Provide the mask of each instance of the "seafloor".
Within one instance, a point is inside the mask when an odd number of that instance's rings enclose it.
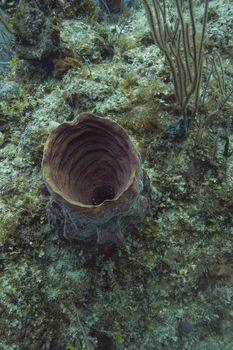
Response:
[[[62,45],[71,50],[80,63],[58,71],[30,63],[14,55],[7,70],[1,71],[0,96],[0,160],[0,350],[77,350],[81,349],[152,350],[233,350],[233,141],[232,94],[224,101],[224,105],[214,114],[221,90],[215,80],[203,110],[196,116],[186,136],[181,137],[175,129],[179,117],[169,70],[162,54],[152,41],[144,10],[140,6],[126,10],[120,17],[100,19],[94,15],[53,13],[49,17],[59,27]],[[150,178],[152,193],[152,212],[138,232],[127,234],[123,245],[109,254],[91,258],[77,246],[61,240],[49,222],[46,211],[49,198],[44,188],[41,167],[44,143],[54,124],[70,120],[85,110],[116,121],[125,128],[140,151],[145,169]],[[233,7],[230,1],[210,1],[209,16],[205,51],[211,53],[217,50],[222,60],[226,90],[232,85],[233,70],[232,63],[232,25]]]

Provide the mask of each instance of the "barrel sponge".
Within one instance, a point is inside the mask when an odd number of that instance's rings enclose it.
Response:
[[[51,196],[51,202],[48,207],[52,221],[61,235],[69,240],[82,242],[84,246],[91,246],[97,248],[101,246],[108,246],[123,241],[124,233],[131,227],[143,221],[149,206],[149,181],[143,169],[138,152],[124,129],[115,122],[89,113],[83,113],[71,122],[66,122],[58,126],[49,136],[45,145],[42,165],[44,178]]]

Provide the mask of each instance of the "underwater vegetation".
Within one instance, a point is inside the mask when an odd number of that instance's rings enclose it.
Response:
[[[116,2],[95,3],[88,1],[14,0],[0,1],[3,29],[14,33],[14,44],[11,48],[15,54],[6,69],[0,72],[0,349],[7,350],[113,350],[232,350],[233,304],[233,198],[233,194],[232,47],[232,27],[233,7],[231,1],[209,1],[207,11],[207,1],[162,1],[147,2],[152,15],[151,28],[142,3]],[[108,178],[102,187],[102,171],[99,178],[91,173],[92,181],[84,169],[81,187],[77,193],[72,170],[79,176],[80,168],[64,160],[63,155],[75,150],[77,140],[82,140],[77,116],[84,113],[92,137],[99,140],[104,149],[114,147],[118,150],[124,139],[122,171],[117,156],[109,159]],[[85,214],[91,222],[88,233],[83,226],[77,231],[71,227],[71,218],[80,226],[81,208],[70,207],[67,200],[75,198],[90,205]],[[97,252],[79,243],[80,234],[93,233],[94,247],[99,236],[106,248]],[[57,157],[48,159],[52,178],[43,177],[42,165],[43,154],[52,149]],[[137,188],[115,198],[131,177],[131,169],[137,169],[134,179]],[[119,234],[118,227],[123,228],[124,242],[116,247],[109,232]],[[59,139],[52,146],[49,142],[57,134],[62,138],[64,129],[70,132],[63,142]],[[50,181],[63,190],[64,198],[58,200]],[[67,171],[66,176],[56,176],[55,171],[61,164]],[[109,142],[102,141],[107,130],[117,137]],[[109,218],[111,213],[113,220],[107,231],[101,221]],[[80,148],[81,159],[90,164],[85,155],[87,145]],[[105,125],[97,135],[96,119]],[[138,216],[134,203],[141,198]],[[166,58],[164,50],[168,50],[172,65]],[[148,197],[150,202],[150,209],[145,216]],[[66,235],[69,239],[64,239],[65,218],[67,222]],[[102,211],[111,203],[110,213]],[[102,216],[92,214],[98,207]],[[196,57],[192,52],[195,46],[198,53]],[[47,211],[49,207],[54,211],[49,216]],[[149,178],[150,187],[147,182],[144,171]],[[154,13],[157,6],[159,17]],[[65,151],[59,151],[62,144]]]
[[[175,1],[176,15],[176,19],[173,18],[173,24],[171,24],[171,19],[167,19],[168,10],[166,7],[166,2],[163,0],[161,5],[159,1],[153,1],[153,7],[145,0],[144,4],[154,41],[158,46],[165,56],[171,70],[176,98],[187,127],[188,121],[187,111],[190,107],[191,97],[195,98],[191,118],[197,113],[200,102],[200,86],[202,78],[203,60],[206,28],[208,12],[208,5],[209,1],[205,0],[204,5],[204,9],[200,38],[197,38],[197,24],[195,20],[193,5],[193,1],[188,1],[189,18],[185,20],[185,6],[183,2]]]
[[[164,55],[171,71],[174,88],[174,92],[184,121],[184,132],[186,132],[194,117],[199,111],[204,109],[206,93],[209,88],[210,80],[213,78],[217,80],[219,93],[220,96],[218,106],[214,114],[218,114],[223,107],[225,100],[230,97],[225,90],[224,75],[220,55],[216,53],[208,56],[204,51],[208,12],[209,1],[205,0],[203,4],[203,12],[200,32],[197,32],[198,18],[195,18],[195,12],[192,0],[188,0],[188,10],[183,1],[175,1],[175,7],[176,15],[172,14],[173,18],[165,1],[154,1],[151,6],[147,0],[143,1],[154,41],[158,46]],[[209,68],[204,75],[204,60],[209,61]],[[232,95],[232,88],[229,94]]]

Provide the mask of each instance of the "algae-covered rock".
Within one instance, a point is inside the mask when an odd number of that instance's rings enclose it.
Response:
[[[15,17],[14,23],[14,27],[16,42],[16,52],[19,57],[23,59],[40,61],[50,57],[54,52],[57,48],[59,43],[59,31],[44,14],[38,7],[30,5],[26,0],[20,0],[17,11]]]
[[[14,95],[18,93],[20,88],[20,84],[14,81],[1,81],[0,84],[0,98],[6,97],[12,95]]]

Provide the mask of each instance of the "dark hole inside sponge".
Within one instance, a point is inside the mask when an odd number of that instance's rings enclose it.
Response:
[[[115,191],[113,187],[109,186],[105,187],[99,187],[94,190],[92,198],[92,205],[98,205],[104,202],[104,200],[109,199],[113,199],[115,196]]]

